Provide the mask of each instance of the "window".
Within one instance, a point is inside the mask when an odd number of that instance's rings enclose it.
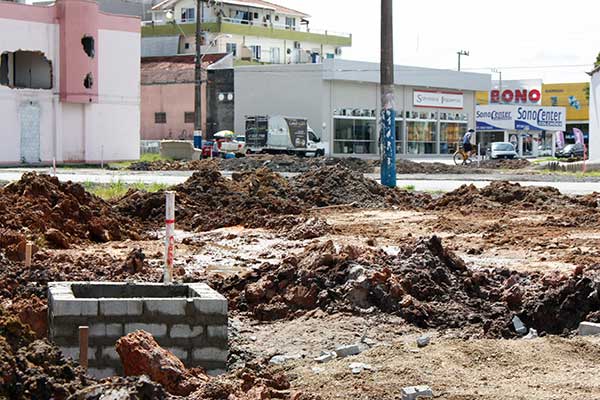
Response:
[[[237,44],[235,43],[227,43],[226,46],[226,52],[229,53],[231,53],[235,58],[237,55]]]
[[[83,84],[86,89],[91,89],[93,86],[93,76],[91,72],[87,74],[86,75],[84,79]]]
[[[407,120],[407,154],[437,154],[437,113],[421,112],[412,112],[410,115],[411,119]]]
[[[376,139],[377,135],[376,122],[375,118],[334,118],[334,153],[339,154],[376,154]]]
[[[280,18],[279,17],[277,14],[274,18],[275,21],[278,22]]]
[[[182,23],[189,22],[194,22],[195,20],[195,9],[193,8],[182,8],[181,11],[181,21]]]
[[[259,19],[259,15],[258,12],[256,12],[253,14],[253,18],[255,19]]]
[[[184,45],[184,49],[189,49],[190,47],[190,43],[188,42],[187,41]]]
[[[165,112],[159,112],[155,113],[155,124],[165,124],[167,120]]]
[[[401,119],[396,119],[395,121],[396,145],[396,153],[399,154],[403,154],[403,120]],[[401,112],[397,114],[401,115]]]
[[[250,47],[252,54],[252,58],[258,60],[262,59],[261,58],[261,54],[262,50],[260,45],[251,45]]]
[[[290,29],[295,29],[296,23],[296,18],[286,17],[285,22],[286,27],[287,27]]]
[[[232,18],[238,22],[238,23],[247,24],[250,19],[250,13],[248,12],[240,11],[236,11],[234,17]]]
[[[193,112],[185,112],[184,115],[184,123],[191,124],[195,123],[195,113]]]
[[[43,52],[35,51],[23,51],[19,50],[14,52],[4,52],[0,57],[0,84],[7,86],[11,88],[52,89],[52,66],[51,61],[46,58]]]

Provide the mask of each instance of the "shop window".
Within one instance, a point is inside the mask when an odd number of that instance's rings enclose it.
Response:
[[[155,115],[155,123],[158,124],[165,124],[167,121],[166,113],[164,112],[156,112]]]
[[[375,118],[336,118],[334,121],[334,153],[341,154],[376,154],[377,150],[377,126]]]
[[[13,52],[4,52],[0,57],[0,84],[11,88],[20,89],[26,88],[35,89],[52,89],[52,66],[51,61],[46,58],[44,53],[35,51],[17,51]]]
[[[440,154],[453,154],[457,151],[460,146],[462,139],[468,128],[466,122],[458,121],[460,122],[448,121],[440,121]]]
[[[429,120],[406,120],[407,128],[407,154],[437,154],[437,121]]]
[[[185,112],[184,115],[184,123],[192,124],[195,123],[195,113],[193,112]]]
[[[81,40],[84,52],[91,58],[94,58],[95,54],[95,45],[94,38],[90,36],[84,36]]]

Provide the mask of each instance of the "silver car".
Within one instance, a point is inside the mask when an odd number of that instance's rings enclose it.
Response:
[[[491,145],[490,154],[490,158],[493,159],[505,158],[512,159],[518,157],[514,147],[511,143],[507,142],[493,142]]]

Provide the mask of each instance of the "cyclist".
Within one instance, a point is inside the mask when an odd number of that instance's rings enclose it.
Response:
[[[472,155],[473,147],[471,143],[471,138],[474,133],[475,133],[474,129],[469,129],[465,134],[462,141],[463,149],[468,158]]]

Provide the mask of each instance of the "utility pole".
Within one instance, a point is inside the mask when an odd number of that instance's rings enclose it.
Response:
[[[458,58],[458,71],[461,71],[461,56],[469,56],[469,52],[464,50],[461,50],[457,52]]]
[[[392,0],[381,0],[381,59],[380,74],[381,102],[382,106],[381,115],[381,130],[380,134],[381,156],[381,184],[390,187],[396,187],[396,142],[395,123],[396,113],[395,109],[394,82],[393,38],[393,9]]]
[[[202,81],[202,65],[201,42],[202,30],[201,26],[202,4],[202,0],[196,0],[196,24],[195,41],[196,45],[195,66],[195,85],[194,108],[194,137],[203,137],[202,130],[201,101]]]

